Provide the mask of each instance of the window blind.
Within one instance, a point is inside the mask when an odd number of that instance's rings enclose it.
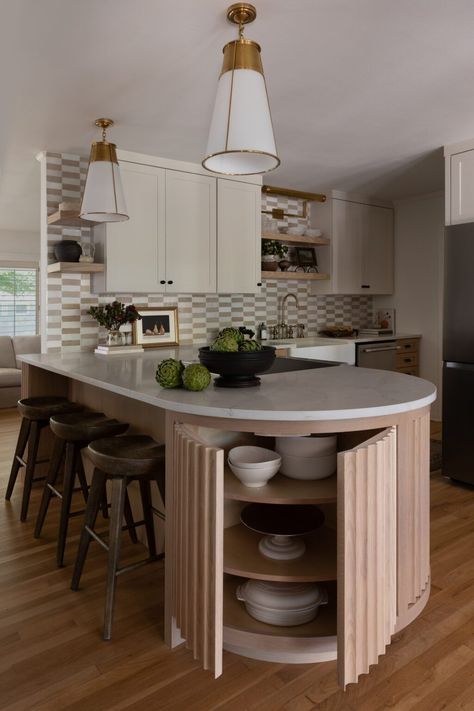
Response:
[[[37,297],[38,291],[37,278],[38,270],[34,268],[19,268],[0,265],[0,335],[7,335],[12,336],[37,334],[37,316],[38,310]]]

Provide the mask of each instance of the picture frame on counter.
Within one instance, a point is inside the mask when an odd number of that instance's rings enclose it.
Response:
[[[179,344],[178,307],[165,307],[161,308],[157,307],[136,307],[142,319],[133,322],[133,345],[140,345],[145,348],[155,348],[175,346]]]

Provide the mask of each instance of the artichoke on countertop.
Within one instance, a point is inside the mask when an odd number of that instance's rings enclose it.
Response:
[[[223,352],[235,352],[239,350],[239,340],[230,333],[226,333],[221,335],[218,335],[210,347],[210,351]]]
[[[158,383],[164,388],[178,388],[183,386],[183,373],[185,368],[182,362],[172,358],[168,358],[158,364],[155,377]]]
[[[244,340],[239,346],[239,352],[257,352],[262,350],[262,347],[260,343],[254,340]]]
[[[207,388],[211,381],[211,375],[207,367],[201,364],[191,364],[186,367],[183,374],[182,380],[184,388],[191,391],[201,391]]]

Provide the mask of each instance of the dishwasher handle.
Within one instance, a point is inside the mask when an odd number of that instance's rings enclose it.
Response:
[[[385,347],[379,347],[365,348],[361,349],[362,354],[363,353],[370,353],[388,351],[394,351],[401,350],[401,346],[389,346]]]

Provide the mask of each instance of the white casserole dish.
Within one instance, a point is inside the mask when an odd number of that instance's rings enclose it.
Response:
[[[321,605],[327,604],[328,596],[325,588],[315,583],[284,583],[255,580],[249,580],[237,587],[236,594],[237,599],[245,603],[246,611],[254,618],[265,623],[280,626],[295,626],[307,623],[315,618]]]

